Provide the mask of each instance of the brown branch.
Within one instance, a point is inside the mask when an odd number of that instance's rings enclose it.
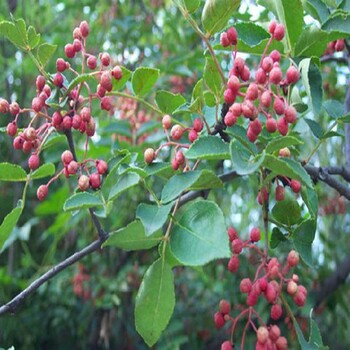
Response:
[[[5,304],[0,307],[0,315],[8,313],[14,313],[19,305],[23,303],[25,299],[35,291],[43,284],[45,283],[60,272],[76,262],[80,260],[91,253],[100,249],[102,244],[109,236],[107,233],[104,240],[99,239],[95,241],[86,247],[67,258],[49,270],[37,279],[33,281],[30,285],[15,297],[9,302]]]

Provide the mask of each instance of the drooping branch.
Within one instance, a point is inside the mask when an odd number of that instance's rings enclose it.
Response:
[[[332,176],[329,171],[328,168],[319,167],[315,167],[310,165],[305,165],[304,167],[305,169],[312,178],[312,179],[316,181],[319,180],[325,183],[336,190],[337,190],[340,195],[342,195],[349,200],[350,200],[350,188],[345,184]],[[342,175],[347,177],[348,175],[348,170],[343,174]]]
[[[315,303],[314,307],[318,307],[324,301],[335,291],[343,284],[344,284],[347,278],[350,273],[350,254],[339,264],[332,274],[325,279],[317,289],[315,292]]]
[[[99,239],[95,241],[86,247],[67,258],[49,270],[37,279],[33,281],[30,285],[15,297],[9,302],[0,307],[0,315],[8,313],[14,313],[20,304],[22,304],[26,298],[32,294],[35,291],[42,285],[48,281],[60,272],[73,264],[79,261],[83,258],[91,253],[100,249],[103,242],[109,237],[107,233],[104,240]]]

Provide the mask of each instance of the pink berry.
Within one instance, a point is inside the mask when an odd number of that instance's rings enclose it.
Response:
[[[266,278],[263,277],[258,280],[259,286],[261,291],[264,292],[266,290],[268,283],[266,279]]]
[[[274,20],[270,22],[268,28],[269,33],[273,35],[276,27],[277,25],[276,20],[275,22]]]
[[[262,125],[260,121],[258,120],[260,119],[255,119],[255,120],[250,122],[249,125],[249,129],[250,127],[252,131],[255,135],[259,135],[262,130]]]
[[[15,116],[18,114],[19,114],[20,110],[20,108],[17,102],[12,102],[9,107],[9,110],[12,115]]]
[[[86,134],[91,137],[95,134],[96,126],[95,122],[92,117],[89,122],[86,122]]]
[[[237,119],[237,117],[230,111],[225,115],[224,120],[225,125],[229,127],[234,125],[236,123]]]
[[[193,129],[191,130],[190,131],[188,135],[189,140],[192,144],[198,137],[198,133]]]
[[[239,117],[242,113],[242,104],[240,103],[234,103],[234,105],[233,103],[231,107],[230,105],[229,112],[231,112],[234,116]]]
[[[278,67],[273,67],[269,74],[269,79],[270,83],[277,85],[280,83],[283,77],[281,69]]]
[[[221,314],[223,313],[217,312],[214,315],[214,322],[217,329],[218,329],[222,328],[225,324],[225,320],[223,315]]]
[[[90,70],[92,70],[96,68],[97,66],[97,58],[95,56],[91,55],[87,58],[87,65]]]
[[[281,98],[276,97],[274,101],[274,105],[273,106],[274,110],[278,115],[282,115],[283,114],[285,109],[284,100]]]
[[[179,165],[175,158],[173,158],[172,161],[172,167],[174,171],[178,170],[180,166],[180,163]]]
[[[105,52],[106,53],[102,53],[100,58],[101,60],[102,65],[107,67],[108,65],[109,67],[110,61],[110,56],[109,54]]]
[[[41,99],[37,97],[35,97],[34,99],[33,97],[32,104],[32,108],[36,113],[40,112],[43,107],[43,103]]]
[[[170,115],[164,115],[162,119],[162,122],[163,128],[167,130],[171,128],[172,123],[172,119]]]
[[[101,184],[101,182],[100,175],[97,173],[93,173],[91,174],[90,174],[89,178],[90,184],[93,189],[97,189],[100,188]]]
[[[245,100],[242,105],[242,113],[244,117],[251,119],[255,119],[256,115],[257,112],[255,107],[251,100]]]
[[[37,138],[36,131],[33,127],[29,127],[25,129],[23,133],[24,137],[27,141],[33,141]]]
[[[232,227],[229,227],[228,230],[228,234],[230,242],[234,241],[233,240],[238,238],[238,234],[236,230]]]
[[[267,203],[268,201],[268,199],[269,195],[267,190],[266,187],[263,187],[258,193],[258,197],[257,199],[259,204],[262,205],[263,203]]]
[[[101,99],[100,106],[102,110],[110,111],[112,108],[112,104],[110,98],[107,96],[105,96]]]
[[[89,122],[91,119],[91,113],[90,108],[86,107],[83,107],[80,112],[80,116],[82,120],[82,121],[87,122]]]
[[[75,52],[74,47],[72,44],[66,44],[64,50],[65,50],[65,54],[67,58],[73,58],[75,56]]]
[[[250,126],[249,125],[247,132],[247,138],[248,138],[250,142],[254,143],[257,139],[258,137],[257,133],[256,135]]]
[[[0,113],[6,114],[9,110],[9,106],[10,108],[8,101],[2,98],[0,98]]]
[[[74,39],[73,42],[73,46],[74,50],[76,53],[81,51],[82,49],[82,44],[80,40],[78,39]]]
[[[285,197],[285,190],[283,186],[279,185],[278,185],[275,190],[275,197],[276,201],[283,201]]]
[[[271,58],[275,64],[275,62],[280,62],[281,57],[280,53],[276,50],[274,50],[270,53],[269,57],[271,57]]]
[[[256,82],[259,84],[265,84],[267,79],[266,72],[265,73],[264,69],[260,68],[256,71]]]
[[[17,124],[14,122],[10,122],[7,126],[6,131],[8,135],[13,137],[14,136],[16,135],[17,131]]]
[[[63,78],[62,74],[58,72],[58,73],[55,74],[53,82],[55,86],[60,87],[63,85]]]
[[[202,118],[196,118],[193,122],[193,129],[197,132],[201,132],[203,128],[204,125],[202,120],[200,119]]]
[[[345,42],[344,39],[341,39],[337,40],[334,47],[335,49],[335,51],[339,52],[344,50],[345,46]]]
[[[220,43],[223,47],[227,47],[230,46],[230,42],[227,36],[227,34],[228,33],[224,32],[222,34],[221,32],[220,39]]]
[[[277,349],[280,350],[287,350],[288,348],[288,343],[286,338],[281,336],[276,340],[275,344]]]
[[[237,43],[237,35],[238,37],[236,29],[234,27],[230,27],[227,31],[227,37],[231,45],[236,45]]]
[[[34,154],[31,155],[28,160],[28,165],[31,170],[34,170],[38,168],[40,163],[40,160],[38,155],[34,153]]]
[[[111,75],[112,73],[112,75],[116,80],[120,80],[121,79],[123,74],[122,71],[121,67],[119,66],[115,66],[112,70]]]
[[[299,254],[294,250],[293,250],[289,252],[287,259],[287,263],[289,267],[294,267],[298,265],[299,261]]]
[[[108,169],[108,167],[107,163],[103,160],[98,160],[96,163],[96,168],[99,174],[102,175],[106,173]]]
[[[28,141],[24,141],[23,144],[23,152],[27,154],[28,153],[30,153],[33,147],[32,142]]]
[[[73,162],[74,158],[72,152],[68,150],[67,150],[63,152],[61,156],[62,163],[65,165],[68,165],[72,160]]]
[[[247,299],[246,302],[248,306],[253,306],[251,307],[255,306],[258,300],[258,294],[253,290],[247,295]]]
[[[236,272],[238,269],[240,264],[239,259],[237,255],[233,255],[229,261],[228,264],[228,268],[230,272]]]
[[[223,342],[221,346],[221,350],[231,350],[233,349],[232,345],[230,341],[227,341]]]
[[[235,102],[236,96],[236,94],[230,89],[226,89],[224,92],[224,99],[227,104],[231,104]]]
[[[257,339],[259,343],[264,344],[267,342],[269,335],[269,333],[266,327],[260,326],[257,331]]]
[[[219,309],[220,313],[222,313],[224,315],[229,314],[231,309],[230,304],[228,301],[223,299],[223,300],[220,301],[219,305]]]
[[[269,337],[274,343],[280,336],[281,332],[278,326],[276,325],[272,325],[269,331]]]
[[[289,123],[295,123],[297,118],[297,114],[296,110],[293,106],[289,106],[285,109],[284,114],[284,116],[285,120]]]
[[[297,283],[296,283],[292,280],[287,283],[287,291],[289,295],[294,296],[296,293],[298,289],[298,287]]]
[[[268,108],[270,107],[272,102],[271,91],[267,90],[266,89],[261,95],[260,101],[263,107]]]
[[[277,295],[276,291],[272,284],[271,285],[271,281],[267,286],[265,291],[264,292],[265,297],[268,302],[270,303],[274,303],[276,299]]]
[[[273,33],[273,36],[275,40],[280,41],[284,38],[285,33],[285,29],[283,25],[281,24],[277,24]]]
[[[284,117],[280,118],[277,122],[277,126],[279,133],[283,136],[287,135],[289,127],[288,128],[288,124]]]
[[[235,73],[240,75],[243,70],[245,66],[245,62],[242,58],[238,57],[237,57],[234,62],[233,69]]]
[[[75,114],[72,119],[72,127],[76,130],[78,130],[80,128],[82,120],[80,116],[76,114]]]
[[[63,118],[60,112],[58,111],[56,111],[52,116],[52,123],[54,127],[59,127],[61,124],[63,120]]]
[[[79,27],[75,27],[77,28],[74,28],[73,33],[73,39],[77,39],[81,40],[82,38],[82,36],[81,31]]]
[[[18,136],[14,138],[13,145],[14,149],[18,150],[23,149],[23,147],[24,139],[22,137]]]
[[[249,80],[250,78],[250,71],[248,67],[246,66],[245,65],[241,73],[240,74],[241,79],[244,81],[244,82]]]
[[[37,196],[38,200],[42,201],[47,197],[48,193],[48,185],[41,185],[37,190]]]
[[[299,181],[295,180],[292,180],[290,184],[290,186],[293,192],[295,193],[299,193],[301,189],[301,185]]]
[[[262,66],[261,64],[263,70],[267,73],[268,73],[272,70],[273,66],[273,62],[272,58],[268,56],[269,57],[265,57],[262,62]]]
[[[111,91],[112,89],[112,83],[111,76],[110,72],[106,71],[102,73],[100,81],[101,86],[107,91]]]
[[[250,231],[250,239],[252,242],[256,242],[260,241],[261,237],[261,234],[259,228],[255,227]]]
[[[99,83],[97,86],[97,95],[101,98],[105,96],[106,92],[106,91]]]
[[[232,246],[232,250],[234,253],[239,254],[241,253],[243,248],[243,244],[241,240],[239,238],[234,240],[233,240],[231,244]]]
[[[282,306],[279,304],[274,304],[271,308],[271,313],[270,315],[273,320],[277,320],[281,318],[283,312],[282,310]]]
[[[243,293],[250,293],[252,289],[252,283],[250,279],[249,278],[245,278],[241,280],[240,285],[240,291]]]
[[[228,89],[229,89],[236,93],[239,91],[240,87],[240,82],[238,78],[236,76],[232,75],[229,79],[227,85]]]
[[[40,92],[42,91],[44,87],[46,82],[45,78],[41,75],[38,75],[36,79],[36,86],[38,91]]]
[[[78,180],[78,186],[81,191],[86,191],[90,186],[89,177],[85,175],[81,175]]]
[[[62,124],[63,128],[67,130],[71,129],[72,125],[72,118],[70,116],[66,115],[63,119]]]
[[[80,31],[82,36],[85,38],[89,35],[89,31],[90,31],[88,22],[86,21],[82,21],[79,26]]]
[[[185,160],[185,157],[183,151],[179,150],[181,151],[177,151],[175,155],[175,159],[178,164],[180,165],[184,164]]]
[[[278,277],[279,271],[279,263],[277,259],[278,258],[272,258],[269,262],[267,267],[267,271],[270,278],[273,278]]]
[[[246,98],[253,101],[257,99],[259,95],[258,85],[255,83],[250,83],[250,85],[248,87],[246,94]]]
[[[150,148],[147,148],[144,153],[144,159],[147,164],[151,164],[155,158],[155,153],[154,149]]]
[[[277,129],[277,123],[275,119],[271,117],[266,120],[266,128],[269,133],[274,133]]]
[[[184,131],[183,127],[178,124],[176,124],[172,127],[171,132],[171,137],[175,140],[177,141],[180,140],[183,135]]]
[[[64,72],[67,68],[67,64],[63,58],[58,58],[56,62],[56,68],[58,72]]]
[[[78,163],[75,161],[73,160],[68,164],[67,169],[68,173],[71,175],[77,174],[76,173],[79,167]]]
[[[287,82],[288,84],[292,84],[296,83],[299,79],[299,71],[296,67],[292,65],[287,69],[286,76]]]

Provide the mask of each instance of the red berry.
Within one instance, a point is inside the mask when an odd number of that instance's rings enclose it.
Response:
[[[249,278],[245,278],[241,280],[240,285],[240,291],[243,293],[250,293],[252,289],[252,283],[250,279]]]
[[[92,70],[96,68],[97,66],[97,58],[95,56],[91,55],[87,58],[87,64],[88,68]]]
[[[278,85],[281,81],[283,77],[281,69],[278,67],[273,67],[269,74],[269,79],[270,83],[272,83],[276,85]]]
[[[339,52],[344,50],[345,46],[345,42],[344,39],[341,39],[337,40],[334,47],[335,49],[335,51]]]
[[[52,116],[52,123],[54,127],[59,127],[61,124],[63,120],[63,118],[60,112],[58,111],[56,111]]]
[[[261,205],[268,202],[268,196],[269,196],[266,188],[264,186],[258,193],[258,203]],[[263,198],[262,196],[263,193]],[[262,195],[261,193],[262,191]]]
[[[285,197],[285,190],[283,186],[279,185],[278,185],[275,190],[275,197],[276,201],[283,201]]]
[[[185,160],[184,154],[183,151],[179,150],[181,151],[177,151],[175,155],[175,159],[178,164],[180,165],[184,164]]]
[[[63,152],[61,156],[61,159],[64,165],[68,165],[70,162],[74,160],[74,158],[72,152],[68,150],[67,150]]]
[[[171,130],[171,136],[175,141],[180,140],[183,135],[184,131],[183,127],[178,124],[177,124],[173,126]]]
[[[234,241],[233,240],[238,238],[238,234],[236,230],[232,227],[229,227],[228,230],[228,234],[230,242]]]
[[[16,135],[17,131],[17,126],[15,122],[10,122],[7,126],[6,131],[8,135],[13,137],[14,136]]]
[[[282,157],[290,157],[291,155],[291,153],[288,147],[286,147],[279,150],[279,156]]]
[[[82,120],[80,116],[76,114],[75,114],[72,119],[72,127],[76,130],[78,130],[80,127]]]
[[[260,241],[261,237],[261,234],[259,228],[255,227],[250,231],[250,239],[252,242],[256,242]]]
[[[110,111],[112,108],[112,104],[110,98],[107,96],[105,96],[101,99],[100,106],[102,110]]]
[[[232,75],[229,79],[227,85],[228,89],[232,90],[235,94],[236,93],[239,91],[240,87],[240,82],[238,78],[236,76]]]
[[[195,118],[195,120],[193,122],[193,129],[197,132],[201,132],[203,128],[204,125],[202,120],[200,119],[202,118]]]
[[[73,46],[74,50],[76,53],[81,51],[82,49],[82,44],[80,40],[78,39],[74,39],[73,42]]]
[[[274,63],[271,57],[268,56],[263,59],[262,64],[261,66],[263,70],[267,73],[268,73],[272,70],[273,66],[273,62]]]
[[[276,131],[277,129],[277,123],[275,119],[271,117],[266,120],[266,128],[269,133],[272,133]]]
[[[119,66],[115,66],[112,70],[111,75],[112,73],[112,75],[116,80],[120,80],[121,79],[123,74],[122,71],[121,67]]]
[[[80,31],[82,36],[86,38],[89,34],[89,25],[87,21],[82,21],[79,26]]]
[[[299,193],[301,189],[301,185],[299,181],[295,180],[292,180],[290,184],[290,186],[293,192],[295,193]]]
[[[233,255],[229,261],[228,264],[228,268],[230,272],[236,272],[238,270],[240,263],[239,264],[239,259],[237,255]]]
[[[86,123],[86,134],[91,137],[95,134],[95,127],[96,129],[95,121],[91,118],[89,122]]]
[[[227,341],[223,342],[221,346],[221,350],[231,350],[233,349],[232,345],[230,341]]]
[[[249,125],[249,129],[250,127],[252,131],[255,135],[259,135],[262,130],[262,125],[260,121],[258,120],[260,119],[255,119],[255,120],[250,122]]]
[[[62,124],[63,128],[67,130],[71,129],[72,125],[72,118],[70,116],[66,115],[63,119]]]
[[[197,132],[194,129],[190,130],[190,131],[188,135],[189,140],[192,144],[198,137],[198,136]]]
[[[254,119],[256,116],[257,111],[253,103],[249,100],[245,100],[242,105],[242,112],[243,116],[250,119]]]
[[[96,168],[99,174],[102,175],[106,173],[108,169],[108,167],[107,163],[103,160],[98,160],[96,163]]]
[[[240,254],[241,253],[243,248],[243,244],[241,240],[238,238],[234,240],[233,240],[231,244],[232,246],[232,251],[237,254]]]
[[[277,126],[279,133],[283,136],[287,135],[289,127],[288,128],[288,124],[284,117],[280,118],[277,122]]]
[[[75,52],[74,47],[72,44],[66,44],[64,50],[65,50],[65,54],[67,58],[73,58],[75,56]]]
[[[280,62],[281,57],[280,53],[276,50],[274,50],[270,53],[269,58],[270,56],[274,63],[275,62]]]
[[[276,21],[275,22],[274,20],[270,22],[268,28],[269,33],[273,35],[277,24]]]
[[[224,99],[227,104],[231,104],[235,102],[236,96],[236,94],[230,89],[226,89],[224,92]]]
[[[33,127],[29,127],[25,129],[23,133],[24,137],[27,141],[34,141],[36,138],[36,132],[34,128]]]
[[[225,320],[223,315],[219,312],[216,312],[214,315],[214,322],[217,329],[218,329],[222,328],[225,324]]]
[[[68,173],[71,175],[77,174],[76,173],[79,167],[78,163],[75,161],[73,160],[68,164],[67,169]]]
[[[250,126],[249,125],[247,132],[247,138],[248,138],[250,142],[254,143],[257,139],[258,137],[257,133],[256,135]]]
[[[231,309],[230,304],[228,301],[223,299],[223,300],[220,301],[219,305],[219,309],[220,313],[222,313],[224,315],[229,314]]]
[[[63,85],[63,78],[62,74],[58,72],[58,73],[55,74],[53,82],[55,86],[60,87]]]
[[[269,331],[269,337],[274,343],[280,336],[281,332],[278,326],[276,325],[272,325]]]
[[[283,313],[282,308],[280,304],[274,304],[271,308],[271,313],[270,315],[273,320],[277,320],[281,318],[282,314]]]
[[[2,98],[0,98],[0,113],[6,114],[9,110],[9,106],[10,108],[8,101]]]
[[[288,349],[288,345],[287,340],[285,337],[281,337],[281,336],[276,340],[275,344],[278,350],[286,350]]]
[[[269,335],[269,333],[266,327],[260,326],[257,331],[257,339],[259,343],[264,344],[267,342]]]
[[[106,91],[99,83],[97,86],[97,95],[101,98],[105,96],[106,92]]]
[[[112,89],[112,83],[111,76],[110,72],[106,71],[102,73],[100,81],[101,86],[107,91],[111,91]]]
[[[289,106],[285,109],[284,114],[284,116],[285,120],[289,123],[295,123],[297,118],[297,114],[296,110],[293,106]]]
[[[110,55],[107,53],[102,53],[101,57],[100,57],[102,65],[105,66],[109,66],[110,62]]]
[[[36,86],[38,91],[40,92],[42,91],[44,87],[46,82],[45,78],[41,75],[38,75],[36,79]]]
[[[82,120],[82,121],[87,122],[89,122],[91,119],[91,113],[90,108],[86,107],[82,108],[80,112],[80,116]]]
[[[270,277],[273,278],[277,277],[279,272],[279,263],[276,257],[270,260],[267,267],[267,271]]]
[[[220,43],[223,47],[227,47],[230,46],[230,42],[229,40],[226,32],[222,32],[224,33],[221,33],[220,38]]]
[[[236,45],[237,43],[237,35],[238,37],[236,29],[233,27],[232,27],[228,29],[226,33],[227,33],[227,37],[231,45]]]
[[[287,263],[289,267],[294,267],[298,265],[299,261],[299,254],[294,250],[293,250],[289,252],[287,259]]]
[[[90,184],[93,189],[98,189],[100,187],[101,183],[100,175],[97,173],[92,173],[91,175],[90,173],[89,180]]]
[[[67,64],[63,58],[58,58],[56,62],[56,68],[58,72],[64,72],[67,68]]]
[[[264,292],[265,297],[268,302],[270,303],[274,303],[276,299],[277,295],[276,291],[272,284],[271,285],[271,281],[267,286],[265,291]]]
[[[268,108],[270,107],[272,100],[271,93],[268,89],[261,94],[260,101],[263,107]]]
[[[292,84],[296,83],[299,79],[299,71],[296,67],[292,65],[287,69],[286,76],[287,82],[288,84]]]
[[[24,141],[23,144],[23,152],[27,154],[28,153],[30,153],[33,147],[32,142],[28,141]]]
[[[256,82],[259,84],[265,84],[267,78],[266,73],[264,70],[265,69],[259,68],[256,72]]]
[[[17,102],[12,102],[9,107],[9,110],[11,114],[15,116],[20,112],[20,108]]]
[[[234,62],[233,69],[236,74],[240,74],[243,70],[245,66],[245,62],[242,58],[238,57],[237,57]]]
[[[38,155],[37,154],[33,154],[29,157],[28,161],[28,165],[31,170],[34,170],[38,168],[40,163],[40,160]]]
[[[246,94],[246,98],[253,101],[257,99],[259,95],[258,85],[255,83],[250,83],[250,85],[248,87]]]
[[[32,108],[36,113],[40,112],[43,107],[43,103],[41,99],[37,97],[35,97],[34,99],[33,97],[32,104]]]
[[[297,283],[296,283],[292,280],[287,283],[287,291],[289,295],[294,296],[296,293],[298,289],[298,287]]]
[[[179,165],[174,157],[172,160],[172,167],[174,171],[175,169],[175,171],[179,169],[180,165],[180,163]]]
[[[77,28],[74,28],[73,33],[73,39],[80,39],[80,40],[82,39],[82,35],[79,27],[75,27]]]
[[[284,38],[285,32],[285,30],[284,25],[280,24],[277,24],[273,33],[273,36],[275,40],[280,41]]]
[[[246,302],[248,306],[255,306],[258,300],[258,294],[253,290],[247,295],[247,299]]]
[[[144,160],[147,164],[151,164],[155,158],[156,157],[154,149],[150,148],[147,148],[144,153]]]
[[[41,201],[45,199],[47,197],[48,193],[48,185],[41,185],[37,190],[37,198]]]
[[[81,175],[78,180],[78,186],[81,191],[86,191],[90,186],[89,177],[85,175]]]
[[[163,128],[167,130],[171,128],[172,123],[172,119],[170,115],[164,115],[162,119],[162,122]]]
[[[237,121],[237,117],[230,111],[225,115],[224,120],[225,125],[229,127],[234,125]]]
[[[234,116],[239,117],[242,113],[242,104],[240,103],[235,103],[229,108],[229,112],[231,112]]]
[[[260,290],[263,291],[265,291],[267,287],[268,283],[266,279],[267,278],[262,277],[264,278],[260,278],[258,281]]]
[[[248,81],[250,78],[250,71],[248,67],[246,66],[245,65],[241,73],[240,74],[241,79],[244,81]]]
[[[22,137],[18,136],[16,138],[15,136],[13,143],[13,147],[17,150],[23,149],[23,147],[24,139]]]

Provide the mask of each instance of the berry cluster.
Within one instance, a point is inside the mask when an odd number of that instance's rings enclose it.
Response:
[[[240,239],[237,232],[234,228],[228,227],[228,234],[232,249],[233,254],[228,263],[228,269],[233,273],[237,271],[240,263],[239,256],[245,248],[251,249],[257,252],[261,259],[261,263],[257,268],[253,281],[249,278],[243,278],[240,283],[240,291],[247,295],[246,300],[247,307],[238,315],[235,318],[230,315],[231,310],[229,301],[221,300],[219,304],[219,311],[214,314],[214,322],[217,328],[222,328],[227,322],[231,322],[231,341],[225,341],[222,345],[221,349],[232,349],[233,337],[238,321],[247,315],[247,327],[244,328],[241,347],[244,348],[244,344],[245,334],[249,325],[253,327],[257,335],[256,349],[275,349],[282,350],[287,349],[287,341],[285,337],[280,336],[280,331],[277,325],[266,325],[259,314],[254,308],[259,299],[264,299],[271,305],[270,316],[272,320],[278,320],[282,317],[283,311],[281,294],[284,292],[291,296],[295,304],[300,307],[305,305],[307,294],[306,288],[298,283],[298,275],[294,274],[290,277],[287,277],[291,269],[298,265],[299,261],[299,256],[297,252],[293,250],[289,252],[285,265],[280,264],[277,258],[268,258],[264,252],[259,249],[255,243],[259,242],[261,238],[261,234],[259,229],[255,227],[251,229],[249,239],[245,240]],[[255,324],[256,319],[261,325],[258,329]]]
[[[340,40],[333,41],[328,43],[327,46],[326,50],[324,51],[324,55],[331,55],[335,53],[336,52],[340,52],[344,50],[345,46],[345,40],[343,39],[338,39]]]
[[[230,71],[226,89],[224,93],[224,100],[230,106],[228,111],[224,117],[224,122],[226,126],[232,126],[237,122],[238,118],[242,116],[250,120],[247,132],[247,137],[251,142],[255,142],[262,130],[263,126],[261,120],[257,117],[260,115],[265,117],[266,130],[270,133],[274,133],[277,129],[282,136],[287,135],[289,128],[289,124],[295,124],[297,117],[297,112],[295,108],[289,104],[284,96],[287,92],[289,86],[296,83],[299,79],[299,71],[293,64],[288,68],[284,77],[280,66],[281,54],[275,49],[267,56],[263,54],[258,68],[255,73],[255,78],[250,82],[251,72],[244,59],[237,56],[237,52],[235,49],[233,66]],[[269,32],[272,36],[266,45],[265,53],[273,40],[281,41],[284,36],[284,26],[273,21],[269,26]],[[221,42],[222,46],[236,45],[237,41],[237,32],[231,28],[221,35]]]
[[[188,134],[188,138],[191,144],[198,138],[199,134],[203,130],[204,124],[201,118],[197,118],[193,120],[192,126],[186,128],[178,124],[172,125],[172,118],[168,115],[164,115],[162,119],[162,125],[168,141],[160,146],[157,150],[150,148],[146,149],[144,153],[144,159],[147,164],[151,164],[156,158],[158,153],[163,147],[170,146],[175,146],[175,151],[174,156],[172,160],[172,169],[177,170],[182,166],[184,166],[184,170],[189,169],[189,165],[187,161],[181,148],[189,149],[190,144],[182,144],[179,142],[182,138],[186,131]],[[168,134],[170,129],[170,135]]]

